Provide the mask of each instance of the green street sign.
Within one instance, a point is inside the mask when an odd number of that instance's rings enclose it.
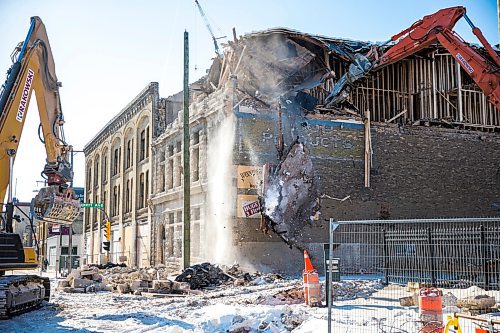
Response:
[[[81,207],[84,208],[97,208],[102,209],[104,208],[104,204],[102,203],[81,203]]]

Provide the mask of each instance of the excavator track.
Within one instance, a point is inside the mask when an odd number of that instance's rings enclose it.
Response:
[[[50,296],[50,282],[48,278],[34,275],[14,275],[10,276],[0,276],[0,319],[7,319],[12,316],[35,309],[41,306],[43,300],[49,300]]]

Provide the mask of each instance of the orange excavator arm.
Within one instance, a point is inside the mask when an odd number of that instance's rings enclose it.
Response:
[[[327,99],[329,106],[338,106],[347,100],[349,91],[356,86],[357,82],[365,77],[372,71],[394,63],[420,51],[438,42],[449,51],[485,94],[490,103],[500,109],[500,88],[499,84],[500,78],[500,59],[498,55],[484,37],[480,29],[474,26],[467,16],[465,7],[458,6],[439,10],[433,14],[426,16],[408,28],[393,36],[388,42],[396,42],[387,51],[380,53],[380,47],[375,47],[366,55],[356,54],[356,62],[350,65],[348,73],[338,80]],[[473,47],[463,40],[452,30],[458,20],[463,17],[471,27],[473,32],[487,51],[488,57],[480,53]]]

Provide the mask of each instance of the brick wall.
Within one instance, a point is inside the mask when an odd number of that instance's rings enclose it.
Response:
[[[350,199],[343,202],[329,199],[322,199],[321,219],[305,229],[304,240],[309,243],[313,254],[313,263],[320,265],[322,258],[319,243],[328,242],[328,219],[332,217],[340,220],[361,219],[378,219],[383,205],[392,218],[414,218],[491,216],[500,214],[491,207],[494,202],[500,204],[500,136],[493,134],[422,127],[399,127],[395,125],[378,124],[372,127],[373,163],[370,188],[364,188],[364,174],[362,130],[352,131],[336,128],[329,135],[341,144],[346,140],[354,144],[348,152],[330,147],[310,147],[317,174],[321,179],[321,192],[336,198],[343,198],[349,195]],[[279,270],[291,273],[301,272],[303,264],[301,254],[296,250],[291,250],[274,235],[263,235],[258,231],[259,219],[236,219],[235,224],[235,243],[239,243],[240,252],[248,264],[264,269]],[[306,138],[305,142],[316,142]]]

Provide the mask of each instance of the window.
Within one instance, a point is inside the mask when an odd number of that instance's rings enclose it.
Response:
[[[117,215],[119,214],[120,210],[120,185],[118,185],[117,203],[116,214]]]
[[[145,148],[146,152],[146,158],[150,157],[149,156],[149,125],[146,129],[146,144]]]
[[[195,182],[199,180],[199,148],[194,148],[192,152],[192,159],[193,163],[192,168],[192,174],[191,179],[192,177],[192,182]]]
[[[169,213],[168,223],[170,224],[174,224],[175,220],[175,214],[173,213]]]
[[[66,246],[62,247],[61,248],[61,255],[69,255],[68,250],[69,248]],[[75,246],[73,247],[72,248],[72,255],[77,255],[77,247]]]
[[[117,148],[114,150],[113,165],[113,175],[114,175],[118,174],[119,168],[119,160],[120,156],[119,148]]]
[[[168,148],[168,156],[170,157],[174,155],[174,147],[173,145],[169,145]]]
[[[169,226],[168,231],[168,240],[166,244],[167,245],[166,248],[167,256],[169,257],[173,257],[174,255],[174,241],[175,243],[174,234],[174,226]]]
[[[178,141],[176,144],[176,152],[179,153],[180,153],[182,149],[182,145],[181,141]]]
[[[145,199],[144,206],[146,206],[149,198],[149,171],[150,170],[146,171],[145,186]]]
[[[91,172],[91,168],[90,165],[87,169],[87,190],[90,190],[91,188],[91,184],[92,184],[91,180],[92,176]]]
[[[99,163],[98,158],[99,158],[97,155],[97,158],[94,164],[94,186],[97,186],[98,184],[99,167]]]
[[[133,152],[132,150],[133,144],[132,140],[128,140],[127,143],[126,160],[126,168],[129,168],[133,163],[133,156],[132,158]]]
[[[103,182],[107,180],[107,156],[108,155],[104,156],[103,161],[103,165],[102,176]]]
[[[193,145],[198,144],[199,142],[200,137],[199,132],[200,131],[197,131],[193,133]]]
[[[201,211],[199,207],[193,209],[193,220],[195,221],[200,220],[201,216]]]
[[[146,132],[145,130],[142,130],[140,134],[140,157],[139,161],[141,161],[145,159],[146,155],[145,156],[146,150],[145,152],[146,146],[146,140],[145,136]]]
[[[168,163],[168,177],[167,181],[168,189],[172,189],[173,187],[173,159],[170,159]]]
[[[106,207],[107,192],[105,190],[103,193],[102,204],[103,202],[105,209]]]
[[[165,180],[166,182],[165,175],[165,166],[163,165],[159,165],[160,178],[160,182],[159,187],[160,192],[164,192],[165,190]]]
[[[181,186],[181,177],[182,171],[181,158],[182,157],[178,156],[176,158],[176,163],[178,167],[177,169],[178,171],[175,175],[175,180],[174,187]]]
[[[126,213],[130,212],[131,207],[130,206],[130,180],[127,180],[126,190],[125,205],[125,211]]]
[[[114,186],[113,190],[113,194],[112,211],[112,216],[116,216],[118,213],[118,207],[117,209],[118,203],[118,187],[116,186]]]
[[[145,193],[144,194],[145,186],[144,177],[144,173],[142,173],[140,174],[139,185],[139,191],[138,204],[138,208],[142,208],[144,207],[144,203]]]
[[[177,220],[176,222],[178,223],[182,223],[183,219],[183,214],[182,210],[178,210],[180,211],[177,211]]]

